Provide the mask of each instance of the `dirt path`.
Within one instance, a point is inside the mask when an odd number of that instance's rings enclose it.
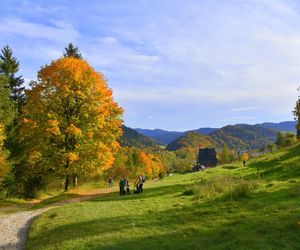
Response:
[[[40,209],[29,211],[16,212],[16,213],[5,215],[0,216],[0,250],[12,250],[16,249],[19,250],[24,249],[27,236],[27,232],[34,219],[39,215],[44,212],[52,208],[60,206],[71,203],[77,203],[82,202],[91,198],[103,195],[112,191],[111,189],[103,189],[97,191],[86,193],[80,197],[69,199],[64,200],[50,205],[46,207]],[[37,204],[36,202],[32,205]]]

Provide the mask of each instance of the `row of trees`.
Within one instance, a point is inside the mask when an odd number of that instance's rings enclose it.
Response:
[[[144,176],[148,176],[154,178],[160,178],[164,175],[166,171],[164,166],[161,160],[156,155],[134,147],[122,147],[116,155],[116,158],[113,164],[113,166],[106,171],[106,175],[115,178],[122,177],[126,177],[131,179],[135,179],[138,175]]]
[[[12,51],[7,45],[1,50],[0,61],[0,148],[0,188],[3,187],[4,180],[7,181],[8,177],[11,173],[12,167],[10,159],[14,156],[11,153],[15,152],[16,146],[15,134],[18,129],[20,114],[21,116],[21,109],[24,104],[25,100],[24,91],[24,81],[22,76],[17,76],[19,69],[19,63],[13,55]]]
[[[288,132],[286,133],[278,132],[275,143],[275,145],[278,147],[276,148],[280,148],[293,145],[297,143],[297,138],[295,134]]]

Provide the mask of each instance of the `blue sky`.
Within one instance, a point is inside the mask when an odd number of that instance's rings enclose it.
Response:
[[[220,127],[228,124],[245,123],[253,124],[266,121],[276,122],[293,119],[291,112],[297,97],[297,87],[300,83],[300,6],[296,0],[226,0],[146,0],[48,1],[24,1],[2,0],[0,4],[0,46],[10,45],[21,64],[21,72],[27,81],[36,78],[36,73],[41,66],[61,56],[66,45],[70,42],[78,46],[84,57],[96,70],[104,73],[109,85],[113,89],[115,98],[125,110],[124,123],[130,127],[159,128],[171,130],[185,130],[208,126],[213,127]]]

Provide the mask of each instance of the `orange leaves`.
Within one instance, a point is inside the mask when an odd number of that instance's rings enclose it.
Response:
[[[28,123],[32,123],[33,121],[32,120],[27,118],[23,118],[23,123],[28,124]]]
[[[28,158],[30,162],[33,162],[37,160],[41,157],[41,153],[38,151],[33,151],[29,153],[29,157]]]
[[[28,100],[24,109],[23,130],[24,140],[28,141],[28,152],[39,151],[44,162],[50,169],[55,168],[56,172],[61,174],[72,173],[82,173],[91,174],[101,169],[106,169],[110,167],[114,160],[114,155],[118,147],[117,139],[121,133],[121,118],[123,111],[112,98],[112,91],[108,88],[106,83],[102,74],[96,72],[86,61],[71,57],[61,58],[42,68],[38,74],[38,81],[32,84],[32,89],[27,91]],[[34,122],[36,125],[34,129],[30,128]]]
[[[81,129],[77,127],[73,124],[71,124],[65,129],[65,133],[68,133],[76,137],[80,137],[82,134]]]
[[[94,132],[90,131],[87,132],[87,137],[88,139],[92,139],[94,135]]]
[[[111,169],[107,170],[114,175],[118,175],[121,173],[125,174],[128,177],[135,178],[139,175],[146,175],[150,178],[156,178],[164,172],[164,168],[160,160],[153,155],[142,150],[135,148],[124,147],[120,149],[116,155],[116,158],[113,166]]]
[[[46,128],[45,131],[55,136],[57,136],[61,134],[60,129],[57,127],[49,127],[51,128]]]
[[[50,128],[51,127],[58,127],[59,123],[56,119],[52,120],[48,120],[47,122]]]
[[[64,154],[65,158],[64,156],[65,161],[67,161],[71,163],[72,162],[74,162],[78,160],[79,158],[78,154],[74,152],[69,152]]]
[[[95,88],[105,88],[106,84],[102,76],[96,72],[90,67],[86,61],[79,59],[69,57],[67,58],[63,58],[59,59],[48,66],[43,68],[39,73],[39,78],[47,80],[45,84],[51,83],[53,85],[61,89],[67,91],[75,88],[82,87],[92,86],[96,81]]]

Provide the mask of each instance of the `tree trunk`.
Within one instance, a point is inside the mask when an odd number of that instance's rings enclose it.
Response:
[[[70,182],[70,175],[66,175],[65,186],[65,191],[68,191],[69,190]]]
[[[73,187],[77,187],[77,174],[73,174],[72,176],[73,180]]]

